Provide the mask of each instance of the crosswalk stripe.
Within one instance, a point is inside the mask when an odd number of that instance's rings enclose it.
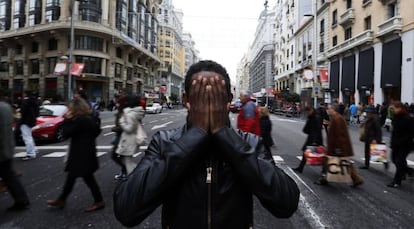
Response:
[[[273,160],[277,163],[283,162],[284,160],[282,157],[278,156],[273,156]]]

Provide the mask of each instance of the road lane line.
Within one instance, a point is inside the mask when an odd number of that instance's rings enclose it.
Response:
[[[274,163],[280,163],[284,162],[284,159],[281,157],[276,155],[272,157],[274,158],[272,159],[276,162]]]
[[[116,133],[114,132],[109,132],[102,135],[104,136],[108,136]]]
[[[304,206],[298,208],[299,211],[303,211],[302,215],[306,218],[308,218],[309,217],[311,221],[310,222],[307,220],[310,224],[311,228],[331,228],[328,226],[323,224],[321,219],[313,209],[310,205],[308,201],[306,199],[301,193],[300,196],[300,202],[303,203]]]
[[[131,157],[136,157],[140,155],[141,153],[142,155],[142,152],[138,152],[136,153]]]
[[[114,127],[116,125],[104,125],[106,126],[102,126],[101,129],[105,129]]]

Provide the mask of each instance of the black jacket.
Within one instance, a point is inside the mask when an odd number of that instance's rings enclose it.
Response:
[[[157,132],[146,150],[145,155],[134,171],[129,175],[128,180],[120,184],[114,192],[114,210],[116,218],[125,226],[134,226],[139,224],[159,206],[163,204],[162,217],[163,228],[176,229],[190,228],[207,229],[209,220],[212,228],[249,228],[253,221],[253,194],[257,197],[265,208],[277,217],[286,218],[291,216],[297,209],[300,194],[295,181],[275,165],[271,155],[267,152],[257,136],[249,133],[237,132],[233,129],[228,127],[223,128],[213,135],[209,135],[204,131],[198,128],[184,128]]]
[[[263,140],[263,144],[267,147],[270,147],[274,145],[274,143],[271,134],[272,128],[272,124],[270,120],[269,116],[261,116],[260,119],[261,136]]]
[[[392,122],[391,144],[390,148],[391,148],[393,152],[404,151],[408,152],[409,151],[413,149],[413,141],[414,133],[413,135],[414,127],[414,119],[410,117],[408,113],[404,112],[405,113],[395,114],[394,115]]]
[[[36,97],[31,96],[29,97],[24,99],[21,105],[20,109],[21,115],[20,124],[24,124],[29,126],[30,127],[34,127],[36,123],[36,119],[39,115],[39,105],[37,101]]]
[[[308,116],[307,121],[304,126],[303,131],[306,135],[307,133],[307,138],[303,147],[302,146],[302,150],[306,150],[306,146],[317,145],[323,145],[322,130],[322,121],[321,117],[317,112],[313,112],[312,114]]]

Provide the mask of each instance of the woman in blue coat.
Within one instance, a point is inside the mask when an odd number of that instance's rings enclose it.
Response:
[[[94,198],[94,202],[90,207],[85,208],[85,212],[89,212],[104,208],[103,198],[98,185],[93,174],[98,168],[98,159],[96,155],[96,148],[95,139],[100,133],[101,129],[96,123],[91,115],[91,109],[84,99],[78,98],[80,99],[75,99],[68,104],[68,111],[65,115],[65,119],[63,123],[63,134],[65,138],[71,138],[67,158],[65,169],[67,176],[63,190],[58,199],[52,200],[48,200],[47,203],[50,206],[62,208],[65,206],[66,200],[72,190],[77,178],[82,177],[84,181],[90,189]]]

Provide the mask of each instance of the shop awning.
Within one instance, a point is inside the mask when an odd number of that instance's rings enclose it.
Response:
[[[390,42],[383,44],[382,57],[381,80],[381,88],[390,87],[401,87],[401,75],[402,53],[402,43],[401,39],[397,39]]]
[[[358,76],[358,81],[357,86],[359,90],[364,89],[371,89],[373,88],[374,80],[374,50],[375,49],[371,48],[369,50],[363,51],[359,53]]]
[[[339,61],[333,61],[335,62],[331,62],[330,66],[329,81],[329,88],[330,88],[332,92],[338,92],[339,90]]]
[[[344,91],[354,91],[355,89],[355,55],[353,55],[351,56],[345,57],[342,62],[342,71],[341,90]]]

